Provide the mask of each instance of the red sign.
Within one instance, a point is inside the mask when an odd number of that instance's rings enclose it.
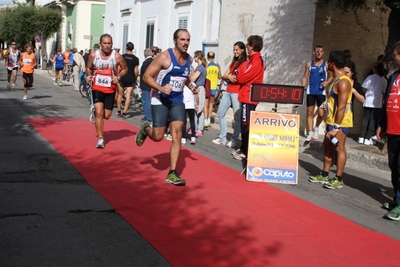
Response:
[[[252,84],[250,95],[250,101],[255,102],[267,102],[272,103],[291,104],[302,105],[303,103],[304,87],[300,86],[281,85],[265,84]]]

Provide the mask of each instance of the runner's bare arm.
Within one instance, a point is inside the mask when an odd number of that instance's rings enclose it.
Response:
[[[143,75],[143,81],[152,88],[166,94],[170,94],[172,90],[172,88],[171,84],[168,84],[164,86],[162,86],[156,82],[156,78],[161,69],[165,69],[166,68],[171,64],[171,60],[168,51],[165,51],[161,53],[152,61]]]
[[[309,76],[309,70],[311,62],[307,62],[305,65],[305,67],[302,79],[302,85],[304,88],[307,84],[307,83]]]
[[[86,81],[87,83],[91,83],[90,82],[92,78],[93,70],[93,62],[95,57],[95,53],[96,52],[92,51],[89,56],[88,61],[88,63],[86,67],[86,76],[87,74]]]

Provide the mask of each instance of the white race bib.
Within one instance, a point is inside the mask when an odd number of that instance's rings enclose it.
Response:
[[[32,60],[30,59],[23,59],[23,63],[26,64],[31,64],[32,62]]]
[[[187,78],[185,77],[171,77],[170,83],[172,86],[172,91],[177,92],[182,92],[184,88],[185,84]]]
[[[101,87],[106,87],[110,88],[111,87],[112,79],[111,77],[102,75],[96,75],[96,85],[103,86]]]

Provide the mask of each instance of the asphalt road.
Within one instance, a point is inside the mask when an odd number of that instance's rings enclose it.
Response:
[[[6,90],[6,70],[3,64],[0,68],[0,243],[0,266],[169,266],[168,262],[129,225],[84,179],[66,159],[57,153],[52,146],[32,129],[25,119],[32,117],[89,118],[89,103],[77,92],[73,91],[72,85],[56,87],[47,72],[37,71],[35,75],[35,87],[29,91],[29,97],[27,101],[22,100],[22,79],[18,77],[16,91]],[[392,196],[392,189],[388,172],[355,162],[349,161],[345,170],[345,188],[337,190],[329,190],[307,181],[309,174],[318,172],[322,164],[321,153],[310,153],[306,151],[299,156],[299,185],[273,185],[278,188],[338,214],[368,228],[400,240],[399,222],[394,222],[383,218],[385,211],[381,207],[381,203],[388,201]],[[218,125],[214,125],[197,142],[191,149],[239,171],[243,170],[241,162],[234,160],[230,154],[231,149],[210,143],[218,134]],[[139,127],[142,115],[132,111],[126,122]],[[289,210],[283,214],[275,216],[286,216],[288,220],[295,220]],[[341,230],[333,225],[325,225],[330,231]],[[265,201],[271,201],[266,194]]]

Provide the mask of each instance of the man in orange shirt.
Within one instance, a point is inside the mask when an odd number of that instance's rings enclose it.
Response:
[[[26,45],[25,47],[25,51],[21,56],[19,62],[19,64],[21,68],[23,81],[24,81],[24,95],[23,100],[27,100],[28,99],[27,92],[29,88],[33,86],[33,75],[36,64],[35,54],[33,53],[33,49],[31,45]]]

